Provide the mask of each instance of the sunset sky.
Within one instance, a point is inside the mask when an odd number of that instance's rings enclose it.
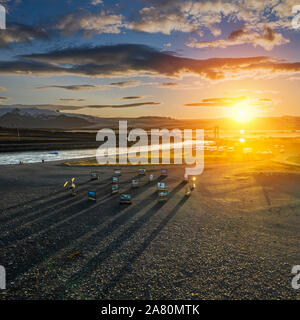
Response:
[[[293,6],[300,5],[300,0],[230,1],[136,0],[85,0],[0,0],[0,4],[6,8],[7,30],[0,30],[0,108],[10,106],[35,107],[107,117],[167,116],[177,118],[205,118],[233,116],[238,108],[247,109],[247,116],[263,116],[300,115],[300,28],[293,28],[292,21],[296,14],[292,12]]]

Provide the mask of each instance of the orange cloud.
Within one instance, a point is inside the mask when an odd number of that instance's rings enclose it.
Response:
[[[240,96],[242,97],[236,97],[228,98],[230,97],[216,98],[210,98],[202,99],[200,102],[192,103],[185,104],[185,106],[194,107],[194,106],[205,107],[230,107],[234,105],[236,103],[244,100],[247,98],[244,96]]]
[[[231,107],[235,106],[238,102],[246,101],[249,106],[255,107],[259,107],[268,108],[272,107],[276,104],[272,99],[268,98],[249,98],[245,96],[241,96],[237,97],[231,97],[211,98],[207,98],[203,99],[199,102],[189,103],[184,105],[184,106],[193,107]]]

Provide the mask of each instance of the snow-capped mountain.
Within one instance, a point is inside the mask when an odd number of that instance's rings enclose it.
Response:
[[[26,128],[46,128],[63,129],[80,128],[89,126],[100,120],[94,117],[79,114],[75,114],[63,113],[58,111],[46,109],[30,108],[22,108],[0,107],[0,127],[5,127],[9,128],[13,127]]]
[[[54,116],[58,115],[59,111],[55,111],[46,109],[30,108],[10,108],[6,107],[2,108],[0,105],[0,116],[2,116],[8,113],[18,113],[19,115],[26,116],[40,117],[47,116]]]

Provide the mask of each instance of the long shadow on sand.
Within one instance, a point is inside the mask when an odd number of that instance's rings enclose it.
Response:
[[[110,178],[105,179],[100,182],[94,183],[90,180],[84,184],[90,183],[88,185],[82,188],[78,188],[78,194],[75,198],[68,192],[64,191],[65,195],[62,197],[53,199],[35,207],[30,208],[26,210],[22,210],[14,214],[13,216],[11,215],[5,219],[0,219],[1,225],[1,229],[6,232],[10,230],[16,230],[20,226],[34,222],[45,217],[47,217],[47,212],[50,215],[55,212],[57,213],[66,210],[70,210],[75,206],[81,203],[84,198],[82,196],[83,192],[88,190],[92,191],[101,192],[102,195],[105,194],[104,198],[110,195],[110,191],[109,182],[112,179]],[[123,183],[127,183],[131,180],[121,182]],[[100,186],[104,186],[104,188],[97,188]],[[61,213],[60,218],[64,215]]]
[[[85,188],[90,188],[104,195],[97,203],[93,205],[80,195],[75,199],[70,195],[68,201],[60,202],[54,207],[51,206],[42,211],[32,213],[29,217],[25,217],[16,223],[12,223],[9,227],[4,225],[1,226],[5,232],[12,230],[12,232],[0,238],[1,242],[6,246],[10,243],[14,243],[30,236],[32,239],[36,234],[40,234],[49,229],[53,225],[72,217],[73,215],[78,216],[80,212],[86,213],[86,211],[92,210],[98,207],[101,203],[101,201],[110,200],[115,200],[118,196],[111,196],[111,185],[106,185],[101,188],[96,188],[99,184],[95,184],[92,186],[88,186]],[[140,191],[134,191],[133,195],[141,193],[146,186],[151,187],[155,181],[150,184],[147,184],[138,189]],[[132,180],[130,179],[123,183],[128,183]],[[130,188],[124,192],[131,192]],[[163,179],[162,177],[158,177],[159,181]],[[83,190],[81,188],[81,195]],[[20,226],[20,229],[16,229]]]
[[[35,210],[33,209],[31,213],[27,215],[22,216],[18,219],[11,219],[14,220],[1,225],[1,229],[5,232],[12,231],[11,233],[6,236],[1,237],[1,241],[5,243],[6,239],[13,238],[14,241],[22,239],[29,235],[34,235],[35,229],[39,228],[37,232],[49,227],[51,222],[56,223],[61,220],[65,218],[68,214],[72,214],[72,210],[73,208],[79,211],[91,206],[91,204],[87,202],[85,198],[81,196],[74,198],[69,194],[64,196],[62,201],[57,200],[55,199],[48,202],[44,205],[44,209],[40,211],[39,209]],[[104,197],[110,195],[110,189],[106,187],[99,188],[104,195]],[[80,190],[82,192],[90,187],[89,185],[85,188]],[[44,229],[41,224],[42,223],[44,224]],[[33,222],[36,225],[32,226]],[[52,206],[53,202],[56,204]]]
[[[65,288],[71,287],[74,282],[78,283],[82,279],[90,274],[102,263],[110,256],[120,247],[122,246],[123,242],[127,240],[131,237],[146,223],[150,220],[152,216],[156,214],[166,203],[157,203],[152,207],[130,226],[120,235],[113,241],[98,255],[89,260],[86,265],[80,268],[80,270],[74,274],[64,283],[55,290],[54,295],[55,297],[64,296]],[[182,182],[176,186],[169,194],[170,199],[185,186],[186,182]],[[98,234],[93,237],[97,238],[97,242],[99,242],[98,236],[105,234],[101,229]]]
[[[269,207],[270,205],[271,207],[271,202],[267,189],[268,185],[265,180],[266,179],[264,179],[260,177],[255,177],[255,179],[258,185],[261,187],[262,191],[263,194],[266,201]]]
[[[61,224],[58,229],[52,228],[47,232],[44,233],[42,238],[33,242],[31,238],[27,243],[22,244],[22,251],[15,255],[14,267],[13,271],[9,270],[7,275],[8,281],[12,281],[19,275],[26,272],[31,268],[47,259],[54,254],[78,240],[78,238],[83,237],[84,235],[105,222],[105,216],[110,215],[112,211],[115,214],[120,214],[125,208],[114,202],[108,201],[102,209],[103,214],[100,217],[98,212],[90,212],[85,210],[84,213],[77,212],[73,220],[68,222],[68,224]],[[141,210],[138,206],[133,206],[123,215],[119,216],[112,221],[108,226],[104,227],[99,231],[99,235],[102,237],[117,229]],[[143,206],[153,202],[155,193],[155,192],[147,198],[143,200]],[[141,193],[146,190],[148,185],[146,185],[136,190],[136,194]],[[11,247],[10,250],[15,251]]]
[[[199,186],[201,190],[203,195],[211,197],[222,197],[227,195],[228,194],[243,190],[248,189],[248,188],[253,186],[253,184],[249,184],[242,186],[241,186],[234,188],[230,188],[230,190],[226,191],[218,191],[212,190],[214,191],[209,190],[204,184],[199,185]]]
[[[50,206],[53,212],[55,208],[60,207],[70,202],[74,203],[74,199],[69,192],[67,194],[66,190],[61,190],[56,192],[55,192],[39,198],[14,206],[5,209],[4,211],[8,211],[12,209],[20,208],[25,205],[46,199],[52,198],[54,196],[59,194],[63,194],[63,196],[52,199],[45,202],[39,203],[36,206],[27,208],[22,208],[20,211],[0,217],[0,222],[1,224],[13,221],[19,217],[23,218],[27,215],[32,216],[37,212],[42,209],[48,209]],[[77,185],[78,187],[77,192],[80,194],[85,191],[89,189],[95,189],[97,186],[106,185],[111,181],[111,177],[108,178],[96,183],[90,180],[83,183]],[[120,184],[124,184],[129,182],[130,180],[122,181],[121,180]],[[135,179],[139,176],[137,174],[130,179]]]
[[[10,222],[16,219],[20,218],[22,219],[29,215],[30,217],[33,216],[41,210],[49,209],[50,207],[53,212],[57,208],[74,201],[74,199],[69,192],[66,192],[66,190],[62,190],[48,195],[44,197],[39,198],[39,201],[46,199],[53,198],[47,201],[36,204],[34,207],[22,208],[21,207],[23,204],[16,206],[17,209],[19,207],[22,209],[12,214],[5,215],[4,217],[0,217],[0,222],[1,224]],[[78,192],[80,193],[86,190],[91,187],[91,180],[81,184],[82,187],[78,187]],[[63,194],[62,196],[58,197],[52,198],[53,196]],[[32,199],[33,203],[37,200],[33,200]],[[104,180],[108,181],[109,179]]]
[[[292,174],[284,176],[285,175],[277,175],[275,174],[270,176],[260,175],[262,176],[257,175],[255,176],[256,182],[264,188],[268,187],[271,191],[273,190],[278,193],[288,194],[289,195],[299,199],[300,195],[300,190],[299,186],[300,184],[300,180],[299,176],[293,175]]]
[[[66,193],[62,190],[57,190],[59,191],[55,191],[37,198],[32,199],[28,201],[23,202],[19,204],[14,205],[9,207],[3,208],[2,211],[8,211],[19,208],[19,207],[26,206],[30,205],[48,198],[59,194]],[[78,187],[84,186],[86,184],[90,182],[90,180],[88,180],[88,181],[80,183],[77,184]],[[1,220],[0,220],[1,222],[3,221]],[[24,214],[24,211],[23,212]]]
[[[188,197],[184,197],[175,207],[162,221],[151,233],[148,238],[146,238],[136,251],[130,256],[126,259],[126,263],[124,267],[119,271],[117,275],[113,277],[103,289],[101,294],[96,298],[104,299],[108,292],[114,288],[124,275],[132,271],[132,266],[135,262],[143,253],[147,249],[151,243],[156,237],[164,228],[171,219],[173,218],[188,199]],[[151,299],[151,297],[146,297],[147,299]]]

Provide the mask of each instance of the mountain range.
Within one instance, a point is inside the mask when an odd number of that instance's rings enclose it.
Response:
[[[118,128],[118,120],[128,120],[128,128],[142,128],[147,129],[154,128],[176,128],[181,129],[188,128],[211,129],[217,126],[222,130],[237,130],[241,129],[250,130],[300,130],[300,117],[289,116],[275,117],[260,117],[246,123],[241,124],[231,119],[226,118],[206,119],[181,120],[168,117],[157,117],[149,116],[137,118],[106,118],[96,117],[80,114],[65,113],[58,111],[46,109],[30,108],[20,108],[0,107],[0,127],[5,128],[44,129],[75,130],[95,130],[103,128]]]

